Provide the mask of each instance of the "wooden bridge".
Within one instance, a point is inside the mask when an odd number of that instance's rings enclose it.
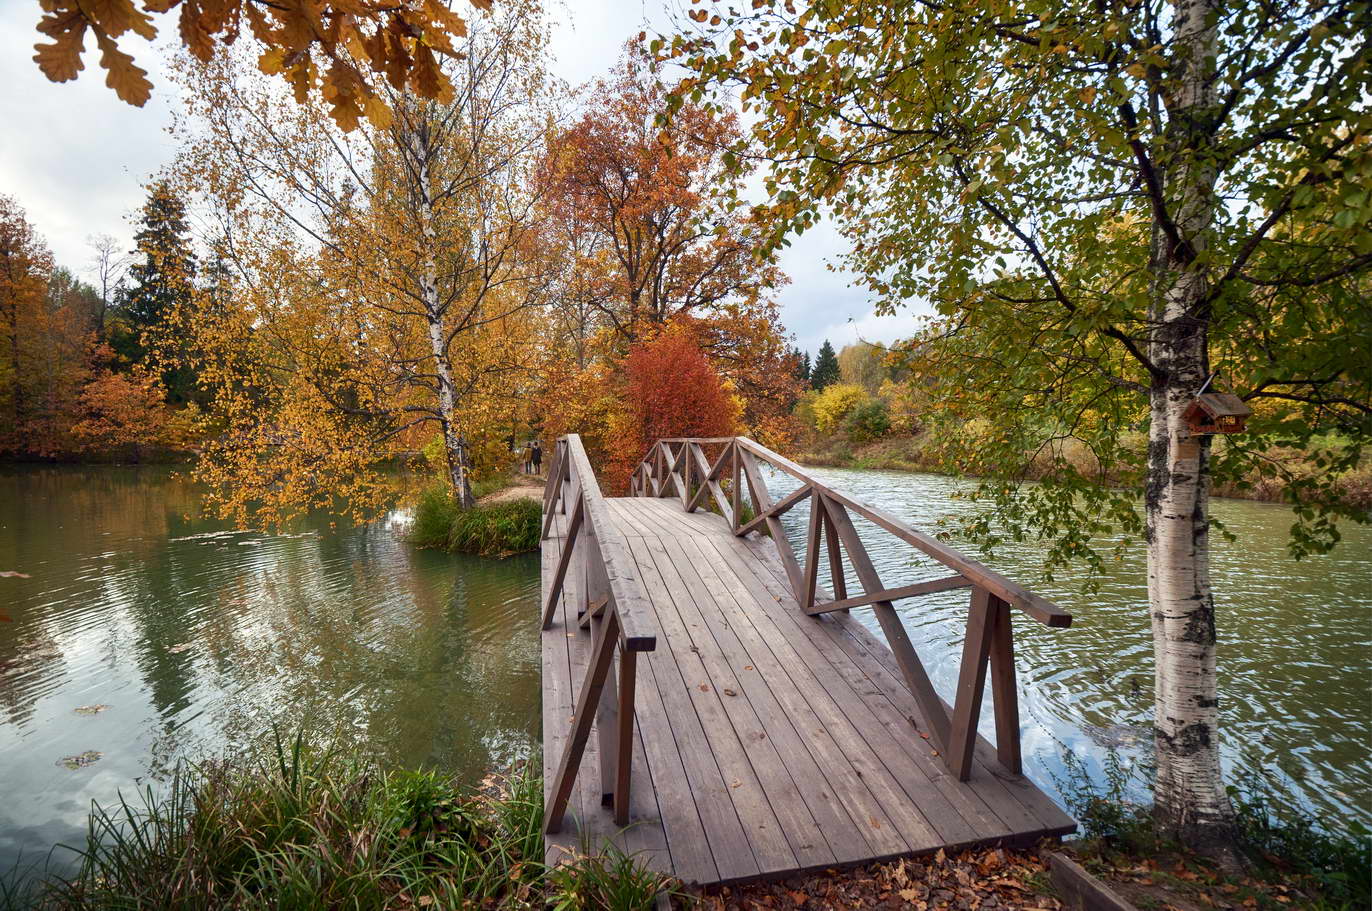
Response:
[[[969,845],[1025,843],[1073,831],[1074,822],[1022,774],[1011,618],[1015,610],[1051,627],[1069,626],[1071,615],[902,521],[811,478],[801,467],[746,438],[661,440],[633,473],[630,498],[604,498],[578,436],[557,443],[544,499],[542,681],[548,860],[612,842],[654,868],[696,883],[731,882]],[[967,628],[955,701],[950,707],[938,696],[891,602],[957,588],[970,588]],[[938,578],[897,585],[881,579],[855,528],[854,517],[873,524],[952,571]],[[807,499],[811,505],[803,555],[797,556],[781,525],[780,516]],[[994,747],[976,734],[988,669],[991,678],[996,740]],[[761,475],[763,462],[800,484],[775,502]],[[885,643],[849,613],[854,607],[873,610]]]

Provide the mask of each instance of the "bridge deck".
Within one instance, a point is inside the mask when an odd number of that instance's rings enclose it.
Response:
[[[708,512],[686,513],[674,499],[606,499],[614,523],[627,541],[655,614],[657,649],[639,655],[630,826],[620,829],[601,803],[597,737],[591,736],[562,832],[548,836],[549,859],[608,839],[653,867],[692,883],[730,882],[974,844],[1019,843],[1072,831],[1074,822],[1032,783],[999,767],[992,747],[980,738],[970,781],[959,783],[920,732],[920,714],[890,650],[854,617],[840,613],[810,618],[799,609],[769,537],[736,538],[723,518]],[[544,779],[551,788],[591,651],[591,634],[576,624],[576,597],[562,597],[551,627],[542,634]],[[547,594],[566,531],[567,516],[559,515],[542,549],[543,586]],[[576,560],[563,591],[578,591]]]

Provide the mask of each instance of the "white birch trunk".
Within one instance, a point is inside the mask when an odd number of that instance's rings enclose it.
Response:
[[[458,431],[457,416],[457,396],[445,344],[444,307],[440,299],[437,281],[438,268],[436,254],[437,237],[430,186],[427,136],[411,128],[408,135],[419,185],[416,197],[423,251],[420,290],[438,388],[438,411],[450,482],[454,496],[463,508],[470,508],[474,503],[464,447]]]
[[[1156,812],[1163,827],[1189,845],[1215,857],[1229,855],[1232,811],[1223,783],[1219,759],[1215,613],[1208,569],[1209,438],[1190,436],[1183,418],[1184,411],[1201,386],[1209,369],[1207,345],[1208,313],[1197,307],[1208,289],[1205,267],[1192,264],[1192,258],[1206,249],[1217,202],[1214,195],[1216,174],[1208,152],[1213,133],[1206,119],[1217,103],[1211,74],[1217,43],[1218,0],[1182,0],[1176,5],[1175,74],[1171,84],[1164,187],[1183,246],[1171,242],[1161,227],[1155,227],[1154,296],[1149,354],[1160,373],[1152,385],[1146,509],[1149,597],[1155,655],[1155,737],[1157,752]]]

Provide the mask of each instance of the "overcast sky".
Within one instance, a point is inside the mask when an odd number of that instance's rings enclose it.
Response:
[[[15,197],[47,240],[58,263],[82,272],[91,257],[86,237],[107,232],[131,244],[130,214],[142,204],[142,183],[172,158],[176,141],[168,133],[174,100],[169,79],[161,72],[159,50],[127,34],[120,41],[149,72],[155,86],[152,100],[142,110],[120,102],[106,86],[94,53],[87,47],[87,67],[77,81],[60,85],[48,82],[31,60],[40,10],[37,0],[5,0],[0,5],[0,119],[0,192]],[[890,341],[911,334],[916,321],[912,311],[893,317],[876,317],[861,290],[849,287],[849,277],[825,267],[843,252],[844,244],[835,231],[823,225],[797,239],[783,254],[782,265],[792,282],[780,292],[783,321],[800,347],[814,353],[826,337],[838,347],[859,337],[874,341]],[[671,28],[665,0],[576,0],[575,15],[559,14],[552,43],[556,72],[575,86],[609,69],[628,37],[646,29],[651,33]]]

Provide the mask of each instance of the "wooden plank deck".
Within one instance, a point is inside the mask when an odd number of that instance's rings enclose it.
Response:
[[[1024,843],[1074,830],[1074,822],[1032,783],[998,765],[994,748],[978,737],[969,781],[960,782],[921,733],[921,713],[893,653],[856,618],[840,612],[811,617],[800,609],[770,537],[737,538],[724,518],[709,512],[685,512],[679,499],[635,498],[605,499],[611,519],[628,546],[658,634],[656,650],[638,653],[629,824],[619,828],[602,802],[597,737],[590,737],[561,831],[547,836],[549,860],[611,841],[652,867],[693,883],[732,882],[975,844]],[[592,650],[592,634],[577,623],[582,564],[572,560],[551,625],[542,634],[545,783],[551,790]],[[568,515],[557,514],[542,550],[544,604],[567,531]]]

